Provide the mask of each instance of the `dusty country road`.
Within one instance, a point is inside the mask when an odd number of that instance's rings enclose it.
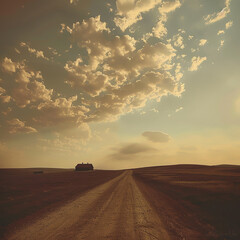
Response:
[[[113,240],[117,239],[142,240],[150,239],[155,240],[157,239],[168,240],[169,238],[167,233],[164,229],[160,219],[152,209],[138,188],[132,176],[132,171],[124,171],[123,174],[110,181],[91,190],[73,201],[50,213],[46,216],[19,230],[11,235],[8,239],[15,240],[24,240],[28,239],[35,240],[55,240],[53,239],[61,240],[63,239],[94,240],[106,239]]]

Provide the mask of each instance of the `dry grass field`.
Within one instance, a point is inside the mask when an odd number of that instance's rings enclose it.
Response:
[[[0,232],[0,239],[2,234],[8,230],[12,231],[15,226],[20,226],[36,217],[38,218],[45,213],[60,206],[68,201],[70,201],[88,190],[106,182],[119,175],[122,171],[111,171],[97,170],[90,172],[76,172],[72,169],[68,170],[62,169],[0,169],[0,176],[0,222],[1,227]],[[43,171],[43,174],[33,174],[37,171]]]
[[[142,168],[123,171],[106,171],[100,170],[84,172],[76,172],[72,170],[48,169],[12,169],[0,170],[1,191],[0,208],[1,233],[4,239],[11,240],[23,240],[28,239],[43,240],[47,239],[56,240],[74,239],[85,240],[102,240],[106,239],[115,240],[145,240],[149,239],[176,240],[240,240],[240,166],[226,166],[176,165],[168,166]],[[40,171],[44,173],[33,174]]]
[[[178,165],[175,166],[168,166],[144,168],[134,170],[134,177],[139,187],[146,198],[151,204],[161,218],[164,224],[166,229],[170,235],[171,239],[198,239],[211,240],[215,239],[222,240],[240,240],[240,166],[229,166],[225,165],[219,166]]]

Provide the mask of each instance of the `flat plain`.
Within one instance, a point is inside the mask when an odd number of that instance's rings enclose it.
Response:
[[[240,167],[223,165],[219,166],[184,165],[152,167],[118,171],[110,171],[98,170],[90,172],[76,172],[72,170],[48,169],[0,169],[1,190],[0,207],[1,235],[2,239],[58,239],[75,239],[84,240],[107,239],[112,240],[119,239],[128,239],[133,240],[138,239],[195,240],[240,240]],[[41,171],[44,173],[35,174],[32,172]]]

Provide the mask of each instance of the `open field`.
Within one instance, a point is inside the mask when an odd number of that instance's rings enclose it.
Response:
[[[1,169],[0,172],[0,218],[0,223],[1,227],[0,236],[7,230],[12,230],[16,226],[22,225],[31,220],[37,216],[38,218],[45,213],[73,199],[83,193],[99,185],[104,183],[117,176],[122,172],[120,171],[112,171],[96,170],[92,172],[76,172],[72,169]],[[43,174],[34,174],[35,171],[43,171]]]
[[[137,181],[138,185],[151,205],[162,219],[162,221],[171,239],[200,239],[209,240],[217,239],[236,240],[240,239],[240,166],[212,166],[184,165],[171,166],[153,167],[134,170],[134,176]]]
[[[45,169],[43,174],[32,174],[37,169],[15,170],[1,170],[1,183],[5,183],[1,186],[1,217],[2,231],[7,232],[4,239],[13,240],[29,239],[40,240],[63,240],[67,239],[90,240],[108,239],[113,240],[145,240],[149,239],[174,240],[240,240],[240,166],[218,166],[178,165],[173,166],[152,167],[121,171],[109,171],[75,172],[71,170],[62,171],[50,169]]]

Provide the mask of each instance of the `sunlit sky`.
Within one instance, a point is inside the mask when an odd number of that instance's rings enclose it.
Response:
[[[240,1],[235,0],[66,0],[5,0],[1,2],[0,19],[1,36],[0,41],[0,167],[48,167],[71,168],[80,162],[92,162],[95,168],[114,169],[173,164],[240,164],[240,49],[239,45],[240,33],[240,21],[239,17]]]

